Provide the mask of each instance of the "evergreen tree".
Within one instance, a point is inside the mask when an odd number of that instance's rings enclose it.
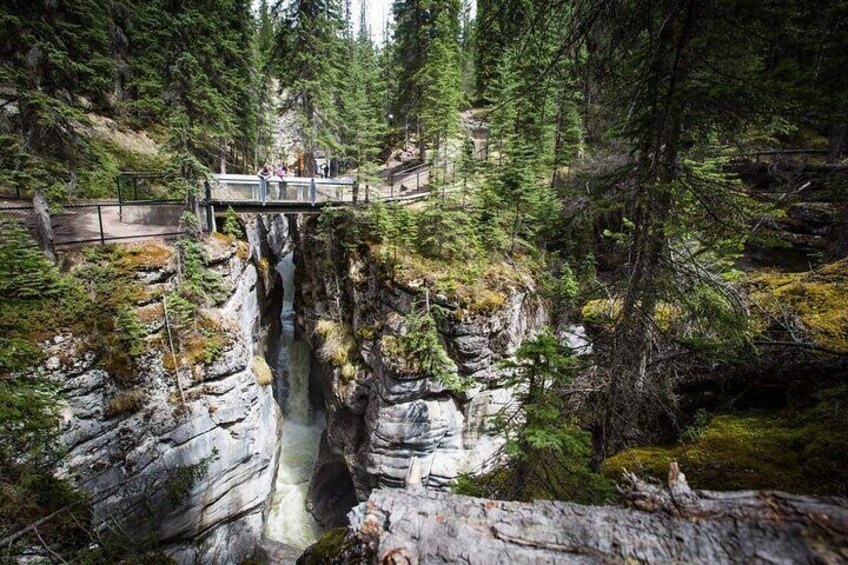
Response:
[[[257,113],[256,134],[256,148],[257,162],[271,160],[276,156],[269,155],[274,141],[277,107],[273,85],[277,77],[274,69],[277,28],[275,14],[269,6],[267,0],[262,0],[259,5],[256,16],[255,31],[253,42],[253,90],[256,94]]]
[[[476,26],[471,14],[471,9],[472,5],[470,0],[462,0],[461,13],[460,66],[461,64],[462,85],[462,89],[465,100],[469,103],[476,99],[476,70],[475,66],[476,50]]]
[[[404,126],[418,133],[418,141],[421,158],[426,159],[427,144],[440,145],[447,135],[455,132],[458,109],[462,101],[462,82],[460,64],[459,41],[460,34],[459,23],[460,5],[459,0],[396,0],[393,6],[396,26],[394,32],[395,44],[393,53],[398,71],[398,87],[393,104],[393,113]]]
[[[319,148],[338,153],[342,152],[339,109],[339,90],[348,85],[343,85],[341,68],[345,55],[341,35],[344,29],[340,3],[336,0],[294,0],[288,8],[288,21],[278,32],[278,51],[281,55],[278,61],[278,71],[281,77],[281,86],[286,97],[286,106],[295,110],[301,136],[304,141],[305,169],[306,176],[314,176],[314,156]]]
[[[342,129],[345,156],[357,166],[359,183],[364,184],[374,183],[377,166],[376,158],[381,151],[385,130],[382,100],[382,90],[378,55],[374,48],[367,25],[367,9],[364,1],[361,5],[358,33],[354,39],[352,30],[348,32],[347,42],[348,62],[345,68],[345,87],[340,91]],[[352,26],[348,24],[349,31]]]
[[[509,499],[530,500],[537,498],[549,498],[587,503],[602,503],[612,497],[613,487],[600,476],[590,471],[591,441],[589,434],[579,429],[567,416],[566,395],[567,386],[581,368],[578,359],[549,332],[544,332],[523,344],[516,353],[515,361],[505,362],[505,368],[510,369],[510,376],[505,384],[515,394],[515,402],[503,409],[494,420],[495,427],[506,439],[505,451],[508,457],[508,462],[496,481],[482,480],[482,491],[471,494]]]
[[[425,64],[413,78],[421,86],[421,100],[419,112],[420,138],[424,143],[432,144],[434,148],[434,161],[439,160],[441,150],[444,149],[444,158],[447,159],[447,139],[458,131],[458,112],[462,99],[462,81],[457,37],[455,33],[455,16],[450,9],[445,9],[437,15],[434,27],[434,35],[427,48]]]
[[[0,8],[0,84],[3,88],[2,98],[4,134],[0,135],[0,179],[28,191],[35,187],[48,190],[52,194],[73,194],[79,169],[87,164],[88,146],[79,134],[79,124],[86,121],[82,96],[94,104],[107,106],[115,72],[115,62],[111,54],[109,32],[113,24],[105,0],[81,0],[80,2],[60,3],[46,1],[4,2]]]
[[[514,47],[521,38],[531,36],[527,33],[528,19],[525,14],[530,5],[512,0],[503,1],[491,0],[478,0],[475,28],[476,60],[476,87],[478,96],[487,101],[492,100],[487,97],[493,92],[492,81],[498,72],[497,68],[508,47]]]

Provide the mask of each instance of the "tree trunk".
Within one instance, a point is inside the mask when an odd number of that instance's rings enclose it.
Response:
[[[50,259],[55,261],[54,237],[48,205],[42,192],[37,191],[34,196],[33,200],[34,214],[36,222],[36,238],[39,246],[45,255]]]
[[[827,161],[829,163],[834,163],[838,160],[845,150],[846,132],[848,128],[844,125],[836,125],[832,127],[829,142]]]
[[[515,502],[486,500],[419,488],[377,490],[351,513],[350,540],[355,552],[378,563],[408,563],[429,564],[459,562],[475,565],[498,563],[761,563],[839,563],[848,558],[848,510],[841,499],[820,499],[776,492],[692,492],[681,473],[671,473],[669,487],[650,485],[631,475],[626,477],[631,486],[624,496],[626,506],[584,506],[558,501]],[[321,563],[341,563],[351,559],[349,553]]]
[[[680,88],[685,80],[693,53],[691,48],[698,2],[690,0],[681,7],[667,7],[663,14],[664,25],[656,40],[650,66],[645,69],[649,82],[644,98],[646,114],[639,126],[636,192],[629,210],[634,224],[633,242],[630,251],[630,267],[620,315],[612,344],[610,378],[601,416],[604,442],[601,458],[621,447],[662,409],[657,405],[665,400],[648,373],[653,345],[653,313],[662,291],[660,287],[662,262],[668,243],[666,231],[672,212],[672,186],[676,176],[682,117],[685,111],[685,101]]]

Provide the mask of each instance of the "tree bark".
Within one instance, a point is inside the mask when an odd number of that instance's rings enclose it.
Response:
[[[835,163],[843,153],[845,149],[846,133],[848,129],[845,125],[836,125],[832,127],[829,142],[827,161],[829,163]]]
[[[39,246],[45,255],[54,262],[55,260],[54,237],[49,209],[47,202],[42,192],[39,191],[35,193],[33,200],[34,214],[36,222],[36,238]]]
[[[386,489],[373,491],[369,499],[351,512],[351,535],[361,552],[374,558],[376,563],[465,563],[471,565],[501,563],[718,563],[780,562],[785,563],[838,563],[848,558],[848,510],[845,499],[814,498],[767,491],[726,492],[692,492],[681,473],[673,471],[668,488],[648,484],[629,474],[630,489],[625,493],[626,506],[587,506],[547,500],[528,503],[486,500],[421,489]]]

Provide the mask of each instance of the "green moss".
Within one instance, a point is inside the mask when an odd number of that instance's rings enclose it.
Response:
[[[804,273],[786,273],[770,272],[758,273],[750,278],[749,285],[752,300],[768,314],[778,319],[783,316],[787,309],[796,316],[808,331],[813,340],[818,344],[842,353],[848,352],[848,260],[842,260],[827,265],[815,271]],[[763,329],[769,325],[768,320],[761,320],[760,324]]]
[[[691,485],[696,488],[719,490],[769,489],[812,494],[845,496],[848,492],[848,387],[838,387],[822,393],[820,403],[797,413],[758,411],[715,416],[687,445],[654,446],[630,448],[605,461],[602,470],[607,477],[618,479],[623,468],[662,479],[666,476],[670,461],[679,462]]]
[[[69,273],[62,274],[44,257],[21,227],[8,220],[1,220],[4,236],[0,243],[0,286],[7,299],[0,302],[0,326],[3,336],[0,346],[0,373],[22,371],[38,363],[42,358],[40,343],[62,332],[69,332],[85,338],[89,348],[99,354],[102,363],[116,375],[127,376],[133,372],[135,359],[142,353],[143,328],[134,309],[142,293],[133,267],[125,262],[128,252],[120,246],[102,246],[87,249],[81,254],[73,254],[70,262],[76,264]]]
[[[584,322],[594,325],[599,325],[604,326],[609,325],[613,325],[620,314],[621,308],[621,300],[599,299],[595,299],[585,303],[581,309],[581,314],[583,318]]]
[[[340,563],[342,559],[347,559],[347,562],[353,564],[366,562],[363,558],[355,556],[345,555],[346,552],[352,549],[356,546],[356,540],[352,538],[348,538],[348,529],[343,527],[330,530],[323,534],[316,543],[311,546],[304,555],[305,561],[305,565],[324,565],[330,563]]]

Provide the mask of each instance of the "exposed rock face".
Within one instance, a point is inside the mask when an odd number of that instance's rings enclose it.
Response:
[[[565,502],[541,501],[526,503],[486,500],[421,489],[375,489],[368,501],[359,505],[351,514],[351,531],[359,547],[352,553],[371,556],[376,563],[426,564],[431,563],[503,564],[624,563],[840,563],[848,559],[848,511],[845,500],[808,498],[779,492],[694,493],[681,481],[668,488],[648,485],[631,476],[632,488],[626,497],[632,508],[582,506]],[[338,560],[322,561],[342,563],[351,556],[340,555]]]
[[[333,320],[355,344],[347,376],[339,367],[325,362],[327,418],[326,434],[313,477],[314,512],[327,525],[339,522],[338,510],[323,499],[317,485],[351,480],[359,500],[364,500],[374,487],[402,487],[412,458],[421,462],[423,485],[442,487],[462,473],[487,471],[502,440],[487,434],[484,418],[498,412],[511,396],[503,387],[498,363],[513,354],[522,341],[546,322],[546,310],[531,295],[531,288],[511,288],[502,303],[485,312],[458,312],[458,305],[445,295],[426,296],[422,287],[389,280],[366,249],[351,251],[316,238],[316,226],[308,221],[299,230],[297,261],[297,309],[300,325],[315,352],[327,343],[316,327],[319,321]],[[446,350],[456,364],[460,375],[472,379],[475,386],[463,393],[448,392],[442,382],[427,375],[405,370],[387,353],[382,336],[404,334],[404,317],[416,302],[421,309],[427,300],[453,314],[438,317],[438,330]]]
[[[70,451],[63,470],[92,496],[95,525],[135,540],[157,536],[163,549],[181,563],[237,563],[251,555],[260,539],[276,467],[277,445],[282,420],[271,386],[260,386],[252,369],[254,356],[260,354],[260,311],[266,301],[262,279],[253,263],[238,258],[234,246],[218,243],[207,246],[207,259],[224,278],[231,291],[226,303],[206,314],[218,321],[227,343],[213,362],[181,369],[179,378],[185,399],[184,405],[173,372],[164,370],[170,354],[167,343],[149,348],[132,388],[140,394],[133,408],[116,412],[116,400],[127,393],[101,368],[75,337],[56,338],[46,367],[60,385],[65,402],[63,438]],[[163,265],[159,270],[138,274],[151,288],[166,289],[173,283],[174,266]],[[155,318],[148,329],[159,330],[163,319]],[[146,308],[158,307],[156,301]]]

